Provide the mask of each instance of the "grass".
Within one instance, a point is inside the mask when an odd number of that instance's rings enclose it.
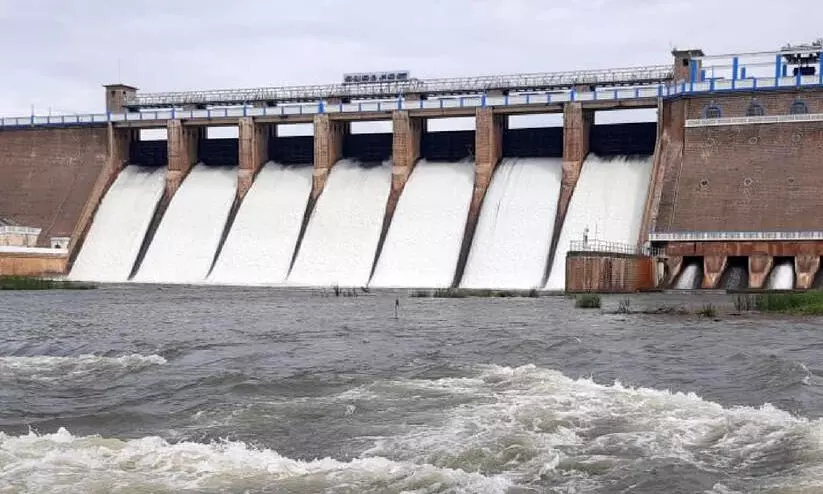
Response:
[[[575,300],[575,307],[582,309],[597,309],[601,308],[601,299],[599,295],[595,294],[584,294],[579,296]]]
[[[803,315],[823,315],[823,291],[809,291],[805,292],[767,293],[750,296],[753,300],[754,309],[763,312],[787,313]]]
[[[417,298],[461,298],[474,297],[497,298],[522,297],[533,298],[539,297],[538,289],[524,290],[499,290],[477,289],[443,288],[444,289],[426,290],[414,290],[410,292],[410,296]]]
[[[702,308],[696,311],[697,315],[708,318],[717,318],[717,311],[713,304],[705,304]]]
[[[96,285],[61,280],[24,276],[20,276],[0,275],[0,290],[43,290],[66,289],[79,290],[96,288]]]

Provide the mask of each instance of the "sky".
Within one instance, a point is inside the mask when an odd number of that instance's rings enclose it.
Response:
[[[417,78],[527,72],[542,72],[670,63],[672,48],[700,47],[708,54],[779,49],[786,42],[808,42],[823,35],[823,3],[819,0],[794,0],[785,12],[777,10],[778,3],[759,0],[563,0],[418,0],[413,2],[388,0],[135,0],[0,0],[0,74],[0,116],[30,115],[32,104],[37,114],[104,112],[104,83],[120,82],[130,84],[145,92],[339,82],[345,72],[408,70]]]

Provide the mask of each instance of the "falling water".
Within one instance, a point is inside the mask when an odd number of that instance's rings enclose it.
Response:
[[[550,275],[546,288],[552,290],[563,290],[565,286],[565,271],[566,255],[572,240],[583,240],[584,234],[588,229],[588,240],[622,243],[628,246],[635,245],[638,239],[651,171],[651,158],[634,159],[622,157],[608,160],[591,155],[585,161],[568,209],[554,257]]]
[[[421,161],[415,167],[403,191],[387,234],[384,247],[370,286],[387,287],[446,287],[452,283],[461,245],[473,189],[474,166],[472,162],[447,163]]]
[[[471,288],[502,288],[525,289],[540,286],[545,270],[550,247],[562,174],[561,159],[506,159],[498,166],[484,200],[461,286]]]
[[[702,276],[700,263],[694,262],[686,265],[682,270],[676,281],[674,288],[677,289],[694,289],[699,287]]]
[[[194,283],[204,281],[209,271],[236,192],[236,169],[231,167],[213,167],[200,163],[193,168],[173,197],[165,213],[134,281],[142,282],[165,283]]]
[[[775,264],[770,274],[767,284],[767,288],[777,290],[789,290],[794,288],[795,277],[793,260],[784,260]]]
[[[90,281],[111,282],[125,282],[128,278],[157,204],[163,193],[164,187],[165,167],[154,167],[127,166],[120,173],[100,203],[82,248],[69,275],[70,279]]]
[[[337,163],[332,169],[323,192],[317,201],[288,281],[296,284],[314,286],[365,286],[368,281],[381,231],[383,218],[391,183],[391,167],[389,163],[368,167],[354,161],[346,160]]]
[[[243,201],[209,280],[217,283],[232,284],[259,284],[284,282],[288,272],[312,186],[312,166],[287,166],[269,162],[261,170]]]

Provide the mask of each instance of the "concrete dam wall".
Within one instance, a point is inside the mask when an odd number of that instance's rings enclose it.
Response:
[[[115,184],[99,202],[90,234],[78,242],[80,257],[70,275],[74,279],[113,281],[186,282],[375,286],[471,286],[521,288],[541,287],[548,272],[557,229],[563,225],[557,214],[563,176],[564,128],[505,129],[504,120],[494,117],[488,130],[427,132],[412,127],[389,134],[350,134],[346,128],[315,124],[315,136],[278,137],[272,126],[252,127],[253,137],[207,139],[203,132],[170,125],[168,140],[141,141],[126,129],[97,129],[98,133],[122,144],[115,152],[126,156],[126,170],[109,178]],[[597,125],[591,125],[591,146],[608,155],[652,153],[656,124]],[[493,259],[503,254],[513,271],[527,269],[519,276],[499,276]],[[218,192],[204,175],[218,172],[227,176]],[[165,188],[158,192],[154,171],[165,167]],[[385,177],[360,184],[355,175],[344,179],[345,173]],[[113,153],[103,147],[98,176]],[[271,160],[265,169],[280,173],[263,175],[257,161]],[[451,189],[464,180],[467,190],[458,193]],[[646,185],[639,185],[636,192],[645,197]],[[527,173],[520,182],[506,177]],[[36,225],[44,219],[34,216],[27,221]],[[291,159],[281,165],[271,157]],[[503,213],[504,203],[516,208]],[[302,171],[309,165],[309,182]]]
[[[94,272],[96,252],[112,251],[102,239],[116,235],[116,218],[131,240],[120,244],[116,279],[167,282],[338,284],[385,286],[466,286],[564,289],[590,287],[619,290],[648,285],[647,281],[680,288],[808,288],[818,282],[823,243],[823,69],[819,45],[776,51],[772,62],[746,61],[748,54],[708,57],[700,50],[675,50],[673,65],[619,70],[398,82],[373,85],[342,85],[141,95],[130,85],[107,86],[107,115],[0,119],[0,235],[50,248],[69,271],[83,252],[76,276],[109,279]],[[624,109],[657,109],[657,123],[596,124],[595,113]],[[515,117],[537,114],[562,115],[562,127],[510,128]],[[134,190],[123,167],[142,167],[155,177],[151,191]],[[429,131],[428,122],[443,118],[474,119],[474,130]],[[352,125],[365,122],[391,123],[391,132],[352,133]],[[311,125],[312,136],[280,135],[281,125]],[[138,134],[145,129],[166,129],[167,140],[142,141]],[[237,138],[207,138],[212,127],[235,127]],[[570,270],[569,251],[583,264]],[[645,260],[612,262],[620,254]],[[632,272],[652,265],[654,274]],[[134,199],[114,198],[125,191]]]

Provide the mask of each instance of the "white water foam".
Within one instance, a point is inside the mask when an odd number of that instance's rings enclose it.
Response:
[[[469,288],[504,288],[517,289],[540,288],[546,268],[554,225],[562,175],[562,161],[558,159],[504,159],[497,168],[484,200],[461,286]]]
[[[335,285],[356,287],[365,286],[368,282],[377,245],[380,236],[386,204],[391,184],[391,167],[389,163],[367,167],[355,161],[344,160],[334,165],[324,189],[315,206],[292,270],[288,278],[289,283],[311,286],[328,286]]]
[[[106,282],[123,282],[127,281],[158,202],[164,192],[165,174],[165,167],[141,167],[132,165],[124,168],[101,201],[85,240],[69,275],[69,279],[76,280]]]
[[[436,492],[503,494],[511,483],[501,476],[489,477],[476,473],[376,458],[365,458],[344,462],[328,458],[309,461],[300,461],[287,458],[270,449],[255,449],[241,442],[225,442],[206,444],[183,442],[172,444],[157,436],[124,441],[96,436],[77,437],[62,428],[55,433],[39,435],[34,433],[20,436],[10,436],[0,432],[0,492],[9,489],[22,489],[27,492],[69,492],[98,493],[121,492],[124,488],[131,492],[225,492],[240,492],[263,489],[267,492],[354,492],[377,493]]]
[[[566,257],[571,241],[582,241],[587,228],[589,241],[613,242],[632,246],[637,244],[647,194],[652,162],[651,158],[637,159],[629,159],[622,157],[607,160],[591,155],[585,161],[568,209],[554,257],[550,275],[546,288],[550,290],[565,290],[565,269]]]
[[[790,290],[794,288],[795,279],[794,266],[793,261],[790,260],[786,261],[782,261],[775,264],[769,276],[767,283],[767,288],[777,290]]]
[[[18,381],[34,381],[42,383],[74,381],[95,378],[101,373],[105,373],[109,375],[140,370],[151,366],[162,365],[166,363],[166,359],[158,355],[149,355],[131,354],[118,357],[108,357],[92,355],[68,356],[12,356],[0,357],[0,382],[11,380]]]
[[[134,281],[156,283],[195,283],[204,281],[209,271],[236,193],[236,168],[207,166],[201,163],[192,169],[173,197],[163,217]]]
[[[367,454],[399,461],[456,467],[469,471],[482,471],[489,475],[505,473],[513,481],[535,488],[550,485],[563,492],[598,492],[629,472],[636,472],[638,481],[647,478],[646,461],[650,469],[659,458],[693,466],[706,473],[734,472],[738,480],[757,474],[764,468],[785,463],[785,455],[802,455],[806,462],[756,480],[757,487],[801,484],[822,487],[823,421],[798,417],[767,404],[760,407],[724,407],[691,394],[595,383],[590,379],[571,379],[555,371],[529,365],[516,368],[489,366],[476,377],[395,381],[394,396],[385,397],[387,385],[380,385],[379,394],[366,387],[348,394],[362,405],[376,393],[382,400],[412,397],[416,402],[444,394],[471,397],[472,402],[461,401],[453,407],[440,408],[441,417],[430,417],[426,424],[408,426],[401,434],[380,438]]]
[[[286,279],[312,187],[312,166],[289,166],[269,162],[260,171],[241,205],[213,271],[209,277],[209,281],[224,284],[263,284],[282,283]]]
[[[399,200],[370,286],[381,287],[449,287],[453,280],[473,191],[474,177],[474,167],[472,162],[445,163],[439,162],[428,162],[424,160],[417,163],[408,180]]]
[[[675,289],[685,290],[686,289],[693,289],[695,288],[700,269],[699,265],[695,263],[688,263],[682,270],[675,284]]]

